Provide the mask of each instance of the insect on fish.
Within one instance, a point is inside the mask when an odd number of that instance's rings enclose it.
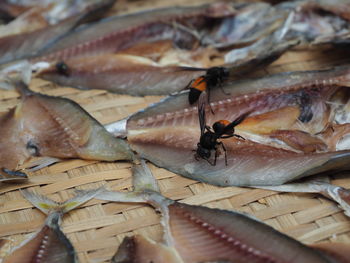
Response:
[[[206,93],[204,91],[199,98],[198,109],[198,114],[201,132],[200,140],[197,146],[195,157],[196,161],[200,158],[207,160],[210,165],[215,166],[217,158],[220,154],[218,146],[221,146],[225,154],[225,163],[227,166],[227,158],[226,149],[223,143],[217,139],[223,139],[233,137],[237,137],[244,140],[242,136],[234,133],[234,127],[240,124],[251,112],[248,112],[235,119],[233,122],[226,120],[219,120],[213,124],[212,128],[206,125],[205,108],[206,103],[205,102]],[[215,155],[214,162],[212,162],[208,159],[211,157],[211,151],[215,149]]]
[[[223,93],[227,95],[224,90],[223,90],[221,85],[224,80],[229,77],[229,71],[227,68],[221,67],[212,67],[207,70],[205,75],[201,76],[196,79],[192,81],[187,85],[186,89],[188,88],[190,89],[188,98],[191,105],[195,103],[199,98],[201,94],[203,91],[207,91],[208,97],[208,102],[209,104],[210,96],[210,89],[219,86],[223,92]]]

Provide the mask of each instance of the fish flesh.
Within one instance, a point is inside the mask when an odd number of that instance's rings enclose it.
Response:
[[[350,262],[348,261],[336,261],[337,252],[331,258],[312,248],[308,247],[297,241],[277,231],[256,219],[238,212],[209,208],[202,206],[189,205],[168,199],[160,194],[158,186],[149,169],[142,160],[140,165],[134,165],[133,176],[134,192],[114,192],[105,190],[96,195],[97,199],[119,202],[136,202],[148,203],[161,212],[161,222],[164,229],[163,242],[157,243],[145,237],[139,236],[129,237],[124,240],[112,260],[113,263],[122,262],[155,262],[233,262],[237,263],[244,262],[321,262]]]
[[[350,114],[345,106],[349,97],[346,91],[349,85],[350,69],[347,65],[330,70],[282,73],[261,78],[241,80],[223,86],[224,91],[231,95],[226,95],[219,89],[215,89],[211,92],[210,105],[215,114],[210,114],[210,107],[206,108],[207,123],[208,127],[218,120],[234,120],[247,112],[252,112],[244,121],[235,128],[236,133],[243,136],[245,140],[234,138],[222,140],[226,148],[228,165],[224,161],[224,153],[219,157],[215,167],[203,160],[196,160],[194,155],[200,135],[197,107],[188,105],[188,90],[172,95],[118,123],[109,125],[109,132],[121,124],[125,124],[127,140],[133,150],[156,165],[193,179],[221,186],[279,185],[303,177],[328,171],[349,169],[350,154],[348,141],[345,136],[349,133],[346,117]],[[330,142],[329,132],[339,133],[338,140]],[[343,125],[337,126],[337,119],[343,120]],[[326,128],[335,126],[331,130]]]
[[[198,68],[175,66],[163,66],[147,58],[122,54],[103,54],[99,55],[86,57],[78,57],[65,60],[66,69],[63,72],[59,64],[54,64],[50,67],[43,70],[39,73],[39,77],[56,83],[62,85],[86,89],[102,89],[121,94],[127,94],[137,96],[169,94],[183,89],[186,84],[204,72],[204,68]]]
[[[99,5],[99,4],[76,16],[68,18],[57,24],[36,30],[32,32],[0,38],[0,65],[15,60],[32,57],[37,55],[47,46],[57,41],[68,32],[79,25],[98,18],[109,8],[111,7],[111,3],[115,0],[111,0]]]
[[[74,197],[62,203],[56,202],[44,196],[39,195],[27,190],[20,190],[24,197],[40,210],[47,215],[44,226],[35,234],[17,247],[7,256],[3,259],[2,263],[29,263],[33,262],[48,263],[78,263],[77,255],[69,239],[65,235],[60,228],[61,221],[64,214],[72,210],[93,198],[102,190],[100,189],[86,191],[82,194],[78,194]]]
[[[20,91],[22,96],[19,104],[7,113],[0,117],[0,132],[2,135],[0,139],[0,167],[10,170],[15,170],[21,164],[32,156],[43,156],[61,158],[79,158],[93,160],[103,160],[107,161],[124,160],[132,159],[132,153],[124,140],[115,138],[104,129],[102,125],[98,122],[76,103],[68,99],[44,95],[30,91],[23,82],[18,81],[14,84]]]

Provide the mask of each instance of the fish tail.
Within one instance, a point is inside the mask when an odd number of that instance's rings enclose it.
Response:
[[[140,159],[140,165],[134,165],[132,169],[133,173],[133,183],[134,191],[140,192],[145,191],[147,191],[160,192],[159,187],[156,180],[153,175],[150,169],[147,165],[144,159]]]
[[[36,207],[44,213],[48,215],[51,214],[55,214],[59,213],[61,215],[68,212],[72,210],[93,198],[105,189],[102,187],[96,189],[84,191],[79,191],[74,197],[63,202],[57,202],[47,197],[33,192],[26,189],[24,190],[20,190],[23,196]]]
[[[350,189],[348,189],[330,184],[326,184],[326,186],[322,189],[321,193],[327,197],[331,198],[332,199],[337,202],[340,207],[344,210],[344,214],[350,217]]]
[[[16,82],[21,81],[27,84],[29,84],[32,77],[32,69],[30,64],[27,60],[23,60],[14,63],[3,68],[0,68],[0,89],[11,90],[16,89]]]
[[[155,207],[160,208],[164,206],[168,199],[162,196],[159,189],[158,185],[151,171],[144,160],[140,159],[140,164],[134,164],[133,169],[133,184],[134,190],[131,192],[120,192],[105,190],[100,193],[95,197],[102,200],[118,202],[146,203],[153,205]]]

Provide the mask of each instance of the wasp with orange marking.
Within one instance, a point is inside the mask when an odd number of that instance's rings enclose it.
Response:
[[[210,89],[219,86],[225,94],[226,94],[222,88],[222,84],[224,80],[228,78],[229,74],[229,70],[227,68],[221,67],[212,67],[207,70],[205,75],[201,76],[196,79],[191,81],[185,88],[189,88],[189,96],[188,98],[191,105],[195,103],[196,102],[203,91],[206,91],[208,96],[208,104],[209,102],[210,93]]]
[[[214,167],[215,167],[217,158],[220,154],[218,146],[221,146],[224,152],[225,156],[225,165],[227,165],[227,158],[226,149],[223,142],[217,140],[233,137],[236,137],[244,140],[243,137],[235,133],[234,127],[240,124],[250,113],[250,111],[242,115],[233,121],[231,122],[227,120],[220,120],[216,122],[212,125],[212,128],[206,125],[205,106],[205,99],[206,95],[204,93],[199,97],[198,110],[199,120],[201,132],[199,143],[197,143],[197,149],[195,155],[195,159],[198,160],[201,158],[205,160]],[[211,153],[214,149],[215,153],[214,162],[210,162]]]

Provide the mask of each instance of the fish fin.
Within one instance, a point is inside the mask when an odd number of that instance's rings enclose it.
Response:
[[[139,192],[143,191],[147,191],[160,192],[160,190],[156,180],[153,175],[150,169],[146,164],[145,160],[141,158],[141,165],[134,165],[132,170],[133,172],[133,181],[134,191]]]
[[[59,212],[63,214],[69,212],[77,207],[93,198],[105,189],[102,187],[96,189],[78,192],[76,196],[63,202],[57,202],[52,200],[47,197],[30,191],[26,189],[20,190],[23,196],[29,201],[36,207],[46,214],[50,214],[52,212]]]
[[[102,200],[120,202],[151,203],[158,207],[157,203],[162,203],[164,198],[160,195],[158,185],[151,171],[147,165],[145,160],[141,159],[139,164],[134,164],[132,169],[133,173],[133,184],[134,190],[130,192],[119,192],[106,190],[106,189],[97,195],[97,198]]]
[[[17,61],[8,65],[7,64],[4,68],[0,69],[0,77],[1,81],[0,88],[8,90],[11,90],[17,88],[13,84],[17,81],[21,81],[27,85],[29,85],[30,82],[32,78],[32,71],[31,64],[26,60],[20,60],[22,61]]]
[[[324,182],[323,187],[321,194],[322,194],[327,197],[330,198],[339,204],[340,207],[344,210],[344,214],[350,217],[350,189],[348,189],[330,184],[325,184]]]
[[[24,190],[20,190],[20,191],[25,198],[36,207],[43,212],[43,213],[48,214],[53,210],[59,207],[60,203],[54,201],[44,196],[30,191],[26,189],[22,189]]]
[[[65,213],[66,213],[72,210],[86,202],[97,196],[97,195],[105,190],[105,186],[104,188],[103,186],[96,189],[87,190],[83,191],[78,191],[75,196],[68,200],[62,203],[62,212]]]
[[[12,171],[5,168],[1,168],[3,169],[0,169],[0,182],[4,182],[9,183],[15,182],[16,183],[26,181],[28,178],[26,174],[20,171]]]
[[[39,158],[31,162],[21,165],[21,168],[26,170],[32,172],[42,169],[42,168],[50,166],[50,165],[58,162],[62,160],[58,158],[48,157],[41,157],[43,158]]]

